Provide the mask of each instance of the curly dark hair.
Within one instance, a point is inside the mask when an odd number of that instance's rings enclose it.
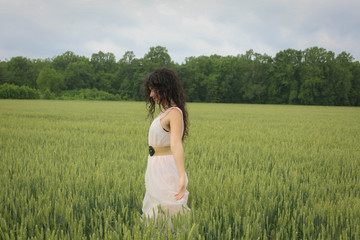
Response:
[[[186,98],[185,93],[178,76],[172,69],[166,68],[159,68],[154,71],[148,76],[143,79],[144,83],[144,87],[147,106],[148,112],[148,116],[151,116],[153,118],[156,103],[154,101],[150,96],[151,91],[150,87],[156,90],[160,98],[159,109],[165,106],[171,106],[173,101],[179,109],[180,108],[183,114],[184,128],[184,133],[182,139],[188,135],[188,114],[186,108]]]

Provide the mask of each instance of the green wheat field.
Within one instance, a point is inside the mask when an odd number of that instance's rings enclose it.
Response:
[[[144,177],[147,163],[147,134],[150,123],[144,102],[56,101],[34,100],[0,100],[0,239],[360,239],[360,108],[344,107],[189,103],[190,136],[184,141],[186,170],[189,178],[189,205],[191,212],[185,221],[174,221],[173,229],[152,223],[146,225],[141,218],[142,201],[145,191]]]

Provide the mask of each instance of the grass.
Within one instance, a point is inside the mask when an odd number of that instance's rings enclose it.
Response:
[[[158,238],[237,239],[241,238],[256,239],[321,239],[360,238],[360,120],[360,109],[355,107],[341,107],[189,103],[190,135],[184,142],[186,169],[189,179],[189,203],[191,214],[184,230],[180,224],[167,232],[153,226],[144,226],[140,219],[143,196],[145,192],[144,179],[147,157],[147,133],[150,122],[146,117],[145,103],[139,102],[55,101],[33,100],[0,100],[0,202],[0,239],[43,238],[79,239],[112,238],[137,239]]]

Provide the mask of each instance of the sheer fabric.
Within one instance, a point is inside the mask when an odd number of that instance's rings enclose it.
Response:
[[[174,195],[177,193],[179,184],[179,179],[173,155],[153,156],[148,155],[148,162],[145,177],[145,182],[146,192],[144,197],[142,210],[145,217],[148,218],[152,218],[169,213],[170,216],[174,215],[180,212],[181,213],[189,211],[187,204],[188,196],[189,192],[186,190],[185,194],[182,199],[176,200]],[[171,107],[156,118],[155,118],[150,127],[148,139],[149,146],[160,147],[170,146],[170,133],[164,130],[161,125],[160,120],[168,114],[170,110],[183,112],[178,107]],[[188,183],[188,179],[186,175],[186,186]],[[163,210],[159,212],[159,206]],[[184,125],[183,127],[183,133],[184,131]]]

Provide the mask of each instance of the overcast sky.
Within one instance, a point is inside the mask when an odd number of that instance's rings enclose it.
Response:
[[[360,0],[216,0],[155,0],[151,1],[141,0],[0,0],[0,60],[8,60],[12,57],[19,56],[44,59],[60,55],[69,50],[78,55],[89,57],[99,51],[114,53],[118,61],[126,51],[133,51],[137,58],[142,58],[152,47],[160,45],[167,48],[172,60],[178,63],[183,63],[186,57],[217,54],[222,56],[243,54],[251,48],[256,52],[273,56],[278,52],[289,48],[301,50],[314,46],[322,47],[337,54],[343,51],[350,53],[358,62],[360,58]]]

